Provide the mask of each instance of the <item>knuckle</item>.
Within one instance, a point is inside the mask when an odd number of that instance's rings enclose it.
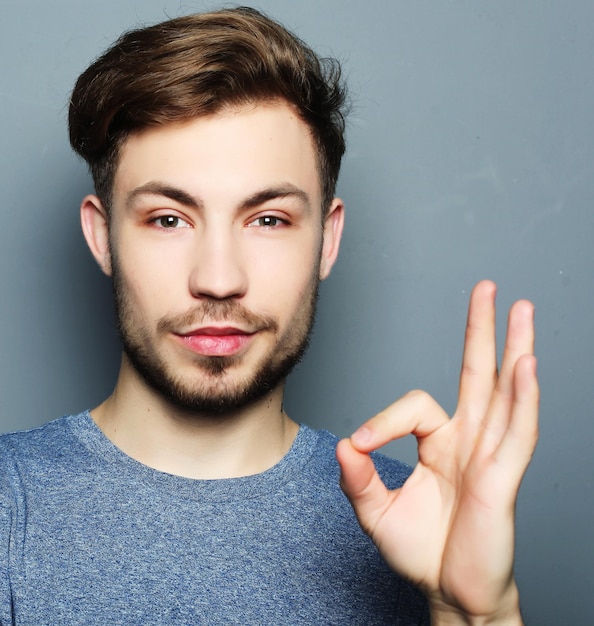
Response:
[[[427,406],[431,405],[435,403],[435,401],[429,393],[423,390],[419,389],[415,389],[408,392],[405,397],[421,406]]]

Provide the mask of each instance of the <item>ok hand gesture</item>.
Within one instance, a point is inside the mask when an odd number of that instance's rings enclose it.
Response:
[[[533,351],[534,339],[533,306],[527,301],[516,302],[510,310],[507,334],[501,368],[498,373],[495,337],[495,284],[484,280],[474,288],[470,302],[457,409],[451,419],[433,399],[423,392],[413,391],[364,424],[351,437],[338,443],[337,455],[342,471],[341,484],[355,511],[361,525],[375,543],[389,566],[419,586],[429,598],[433,624],[521,624],[518,593],[513,576],[514,527],[514,507],[520,483],[536,445],[539,392]],[[411,433],[417,438],[419,460],[412,474],[400,489],[389,491],[380,480],[368,453],[392,440]]]

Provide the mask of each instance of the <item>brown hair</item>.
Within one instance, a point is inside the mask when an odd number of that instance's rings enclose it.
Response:
[[[328,207],[334,194],[342,156],[345,150],[344,133],[345,90],[341,80],[339,63],[332,59],[321,59],[303,42],[279,24],[254,9],[241,7],[176,18],[159,24],[125,33],[79,77],[72,94],[69,112],[69,132],[71,146],[89,165],[97,193],[109,211],[114,176],[117,168],[119,149],[130,133],[154,126],[183,121],[217,112],[226,106],[266,100],[282,99],[294,106],[301,119],[307,124],[317,147],[324,211]]]

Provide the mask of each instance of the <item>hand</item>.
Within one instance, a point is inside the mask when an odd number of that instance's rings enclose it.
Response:
[[[470,301],[457,410],[451,419],[433,399],[423,392],[413,391],[367,422],[349,438],[338,443],[337,455],[342,471],[341,485],[352,505],[362,527],[375,543],[389,566],[419,586],[429,598],[433,623],[521,623],[518,594],[513,576],[514,516],[515,503],[521,480],[536,446],[539,393],[533,351],[534,339],[533,306],[529,301],[517,301],[510,310],[506,340],[500,374],[497,370],[495,335],[495,284],[484,280],[474,288]],[[367,453],[410,432],[417,438],[419,460],[413,472],[401,489],[390,491],[382,483]]]

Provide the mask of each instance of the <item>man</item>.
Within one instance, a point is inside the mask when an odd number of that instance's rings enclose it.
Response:
[[[512,307],[501,371],[497,372],[494,333],[494,285],[486,281],[475,287],[470,304],[458,408],[452,420],[424,392],[412,392],[371,420],[344,442],[296,423],[282,410],[283,381],[305,350],[314,315],[319,281],[329,274],[338,253],[345,208],[334,192],[344,146],[343,91],[336,65],[322,63],[304,44],[271,20],[248,8],[180,18],[125,35],[78,79],[70,104],[71,145],[88,161],[97,190],[80,205],[83,233],[101,269],[112,277],[123,352],[120,372],[113,394],[92,411],[54,421],[41,429],[2,437],[0,506],[3,554],[0,582],[0,624],[424,624],[455,624],[521,624],[518,593],[512,574],[514,501],[536,441],[538,392],[533,346],[532,306],[523,300]],[[419,439],[419,463],[411,475],[404,465],[370,452],[390,440],[411,433]]]

